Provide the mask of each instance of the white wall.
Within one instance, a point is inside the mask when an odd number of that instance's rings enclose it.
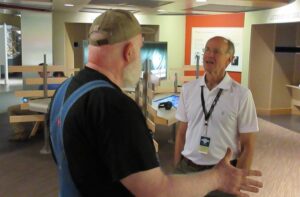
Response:
[[[80,13],[66,13],[54,12],[51,19],[51,14],[47,13],[27,12],[23,10],[21,19],[22,37],[22,60],[23,64],[36,64],[43,61],[43,54],[47,54],[47,61],[50,65],[52,63],[54,64],[65,65],[65,23],[91,23],[98,14]],[[160,33],[159,37],[160,41],[164,41],[168,42],[168,62],[170,68],[178,68],[184,65],[185,35],[185,16],[166,16],[144,15],[136,15],[141,24],[151,24],[160,26]],[[264,11],[248,12],[245,15],[244,33],[243,70],[242,84],[248,86],[249,56],[251,29],[252,24],[275,23],[293,22],[300,21],[300,0],[296,0],[296,1],[286,6],[279,8]],[[53,59],[52,56],[52,42],[53,44]],[[52,31],[53,33],[53,40],[52,37]]]
[[[168,61],[169,67],[176,68],[180,67],[184,65],[185,35],[185,16],[167,16],[145,15],[135,15],[140,23],[140,24],[151,25],[159,25],[159,41],[163,41],[168,42]],[[78,13],[74,14],[73,13],[69,13],[53,12],[53,49],[54,63],[57,64],[65,65],[66,61],[65,48],[65,32],[65,23],[92,23],[93,21],[99,14]]]
[[[44,61],[44,53],[47,57],[47,64],[53,64],[52,45],[52,13],[39,12],[21,11],[21,24],[22,46],[22,65],[36,65]]]
[[[300,21],[300,0],[296,0],[296,1],[288,5],[284,6],[280,8],[272,9],[264,11],[250,12],[246,12],[245,16],[244,29],[244,44],[243,57],[242,83],[243,85],[248,86],[249,64],[250,47],[251,31],[251,26],[254,24],[278,23],[296,22]]]

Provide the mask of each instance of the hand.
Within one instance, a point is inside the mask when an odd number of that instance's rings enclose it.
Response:
[[[246,191],[251,192],[258,193],[259,189],[263,186],[262,182],[257,181],[253,179],[250,179],[249,176],[260,176],[263,174],[259,171],[255,170],[249,170],[239,169],[234,167],[230,164],[230,160],[232,153],[231,149],[229,147],[224,157],[214,168],[216,171],[218,175],[218,182],[219,186],[218,190],[220,190],[224,192],[236,195],[242,197],[249,197],[249,195],[240,191]]]

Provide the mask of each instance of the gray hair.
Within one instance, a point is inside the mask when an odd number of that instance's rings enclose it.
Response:
[[[228,53],[232,56],[234,56],[235,52],[235,48],[234,44],[231,40],[224,38],[226,41],[228,46],[227,53]]]
[[[228,47],[226,53],[228,53],[232,56],[234,56],[235,52],[235,49],[234,44],[231,40],[221,36],[216,36],[211,38],[207,41],[214,39],[222,39],[226,42]]]

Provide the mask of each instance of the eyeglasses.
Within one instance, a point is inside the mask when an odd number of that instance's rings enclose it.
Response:
[[[202,50],[204,54],[212,53],[212,54],[217,56],[220,55],[225,54],[225,53],[221,51],[222,50],[216,48],[212,49],[211,49],[207,47]]]

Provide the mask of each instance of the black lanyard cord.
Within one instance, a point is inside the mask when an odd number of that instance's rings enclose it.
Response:
[[[204,86],[201,86],[201,101],[203,110],[205,117],[205,126],[209,125],[208,124],[208,120],[210,117],[214,109],[215,105],[216,105],[223,90],[224,89],[220,89],[212,104],[208,113],[207,112],[205,105],[205,103],[203,89]]]

